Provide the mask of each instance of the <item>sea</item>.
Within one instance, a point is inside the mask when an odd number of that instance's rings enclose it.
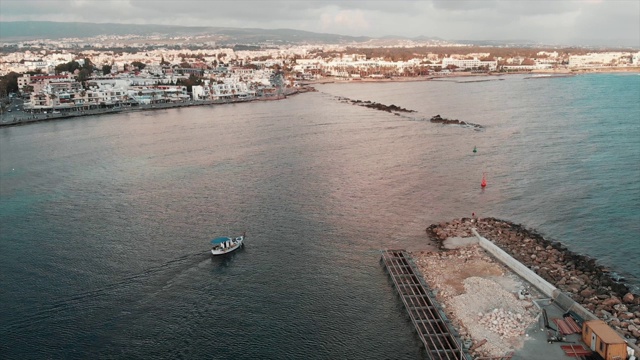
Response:
[[[640,274],[640,77],[635,72],[535,79],[522,76],[451,78],[435,81],[370,83],[358,82],[315,85],[316,91],[281,100],[171,109],[78,118],[0,128],[0,355],[5,359],[419,359],[425,356],[402,304],[380,262],[381,249],[433,250],[425,230],[430,225],[464,217],[494,217],[520,224],[597,261],[620,275],[638,293]],[[224,257],[212,257],[209,251],[212,237],[235,236],[247,232],[246,247]],[[371,101],[415,111],[396,114],[356,105],[351,100]],[[435,115],[481,125],[481,130],[468,126],[434,124],[428,120]],[[479,186],[484,173],[488,186]]]

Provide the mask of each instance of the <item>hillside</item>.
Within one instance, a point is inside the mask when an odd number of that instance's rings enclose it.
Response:
[[[134,35],[145,36],[169,34],[175,36],[214,35],[218,36],[222,43],[260,43],[269,41],[283,43],[331,43],[362,42],[370,39],[366,37],[356,37],[333,34],[319,33],[290,29],[261,29],[217,27],[198,27],[154,25],[120,24],[108,23],[98,24],[94,23],[33,21],[18,21],[16,22],[0,22],[0,40],[5,41],[11,41],[33,39],[87,38],[102,35]]]

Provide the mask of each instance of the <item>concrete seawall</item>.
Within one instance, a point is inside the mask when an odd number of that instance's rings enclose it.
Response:
[[[552,299],[565,311],[573,311],[585,320],[594,320],[598,319],[597,317],[560,290],[545,280],[530,269],[512,257],[503,250],[484,237],[480,236],[476,229],[472,229],[473,234],[478,238],[479,245],[520,276],[538,289],[547,296]]]
[[[512,257],[503,250],[485,238],[479,235],[476,229],[472,229],[473,234],[477,237],[480,245],[482,247],[500,261],[537,288],[548,297],[553,298],[553,294],[558,291],[558,289],[521,263]]]
[[[132,106],[126,106],[94,109],[78,111],[69,111],[45,114],[40,113],[36,114],[26,113],[3,114],[0,122],[0,126],[13,126],[45,121],[60,120],[80,117],[115,114],[144,111],[151,111],[178,108],[198,106],[231,104],[243,102],[255,101],[259,99],[236,99],[232,101],[218,101],[210,100],[166,103],[162,103]]]
[[[60,120],[80,117],[124,113],[142,111],[150,111],[197,106],[218,105],[232,104],[257,101],[282,100],[289,96],[307,92],[314,91],[314,88],[299,88],[288,90],[281,96],[266,96],[247,98],[242,98],[219,100],[193,100],[177,102],[171,102],[148,104],[142,104],[134,106],[118,106],[86,110],[65,111],[56,113],[38,113],[34,114],[24,112],[4,113],[0,115],[0,127],[7,126],[14,126],[45,121]]]

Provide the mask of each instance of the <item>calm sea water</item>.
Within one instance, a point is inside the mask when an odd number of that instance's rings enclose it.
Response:
[[[626,74],[532,80],[516,76],[475,83],[435,82],[322,85],[314,92],[276,101],[83,118],[0,129],[0,354],[9,359],[75,358],[353,359],[420,359],[420,344],[379,262],[380,248],[428,249],[424,228],[431,224],[476,214],[507,219],[534,229],[580,253],[589,254],[637,284],[640,267],[640,75]],[[213,259],[208,253],[210,238],[247,232],[247,247],[227,257]],[[405,117],[339,102],[338,97],[374,101],[417,110]],[[427,119],[436,114],[484,125],[484,131],[432,124]],[[490,185],[483,191],[479,185],[484,172]]]

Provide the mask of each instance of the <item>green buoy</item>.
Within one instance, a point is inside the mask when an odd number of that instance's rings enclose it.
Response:
[[[474,146],[473,153],[476,153],[477,151],[477,147]]]

